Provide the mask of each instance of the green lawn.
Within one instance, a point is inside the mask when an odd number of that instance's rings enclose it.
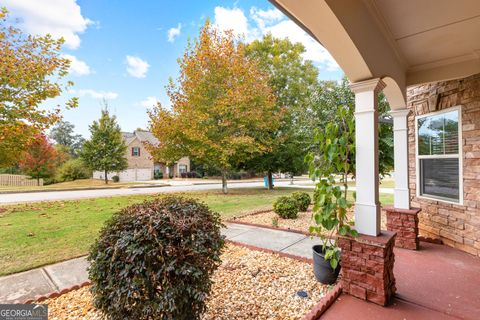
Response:
[[[4,207],[7,211],[0,213],[0,275],[4,275],[22,271],[87,254],[89,248],[95,239],[104,222],[115,212],[128,205],[155,198],[154,194],[153,195],[129,196],[68,201],[48,202]],[[188,193],[188,195],[202,200],[225,218],[229,218],[247,211],[258,208],[270,208],[274,200],[281,195],[286,195],[299,190],[291,188],[281,188],[271,191],[260,188],[250,189],[231,189],[229,195],[224,195],[217,191]],[[394,202],[392,195],[381,195],[381,201],[386,204]]]

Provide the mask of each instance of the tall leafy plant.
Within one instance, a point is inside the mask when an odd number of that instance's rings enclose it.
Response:
[[[337,109],[335,114],[334,121],[328,123],[323,130],[315,130],[314,136],[315,150],[309,153],[306,158],[309,165],[309,175],[313,180],[318,181],[315,188],[313,214],[315,225],[310,227],[310,232],[318,234],[323,240],[323,250],[325,254],[325,259],[330,261],[330,264],[334,270],[338,266],[340,254],[336,234],[357,236],[356,230],[352,229],[347,213],[352,204],[348,202],[348,190],[347,177],[355,174],[355,166],[354,162],[355,154],[355,126],[352,108],[345,106]],[[335,176],[339,176],[344,188],[336,184]]]

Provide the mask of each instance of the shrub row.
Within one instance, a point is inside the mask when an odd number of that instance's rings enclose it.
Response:
[[[198,173],[194,171],[190,171],[192,172],[182,172],[181,174],[181,178],[201,178],[202,176]]]

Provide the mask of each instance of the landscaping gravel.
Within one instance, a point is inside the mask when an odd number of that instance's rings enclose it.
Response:
[[[263,212],[259,213],[253,212],[251,214],[247,214],[237,218],[233,221],[238,222],[244,222],[268,226],[269,227],[275,227],[299,231],[303,232],[308,233],[309,227],[316,224],[315,223],[312,216],[311,206],[306,212],[299,212],[297,219],[284,219],[279,217],[275,212],[271,211]],[[386,230],[386,218],[384,213],[382,211],[381,223],[382,230]],[[349,211],[349,216],[354,217],[353,206]]]
[[[312,265],[308,263],[274,254],[249,249],[228,243],[222,256],[222,264],[214,274],[213,278],[214,284],[207,303],[207,310],[202,319],[300,319],[311,310],[328,291],[331,287],[318,283],[313,276]],[[100,312],[93,307],[89,287],[85,287],[45,301],[49,306],[49,319],[87,319],[94,320],[103,318]],[[296,293],[300,291],[304,291],[299,295],[308,296],[301,298]]]
[[[310,208],[307,212],[299,212],[296,219],[284,219],[278,216],[275,212],[271,211],[259,213],[253,213],[249,215],[245,215],[239,218],[235,219],[235,222],[244,222],[263,225],[271,227],[277,227],[287,229],[300,231],[304,232],[308,232],[310,226],[315,224],[312,218],[312,212]],[[273,222],[276,221],[276,224]]]

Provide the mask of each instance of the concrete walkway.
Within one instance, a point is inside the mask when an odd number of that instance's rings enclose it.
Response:
[[[89,279],[87,271],[88,263],[85,256],[78,258],[12,275],[6,276],[0,278],[0,304],[13,303],[20,303],[28,300],[33,299],[37,296],[46,295],[53,292],[59,292],[64,289],[81,284]],[[313,238],[300,234],[289,232],[236,224],[227,224],[227,228],[222,230],[222,234],[225,235],[226,239],[258,247],[286,253],[303,257],[311,258],[311,246],[320,242],[319,239]]]

